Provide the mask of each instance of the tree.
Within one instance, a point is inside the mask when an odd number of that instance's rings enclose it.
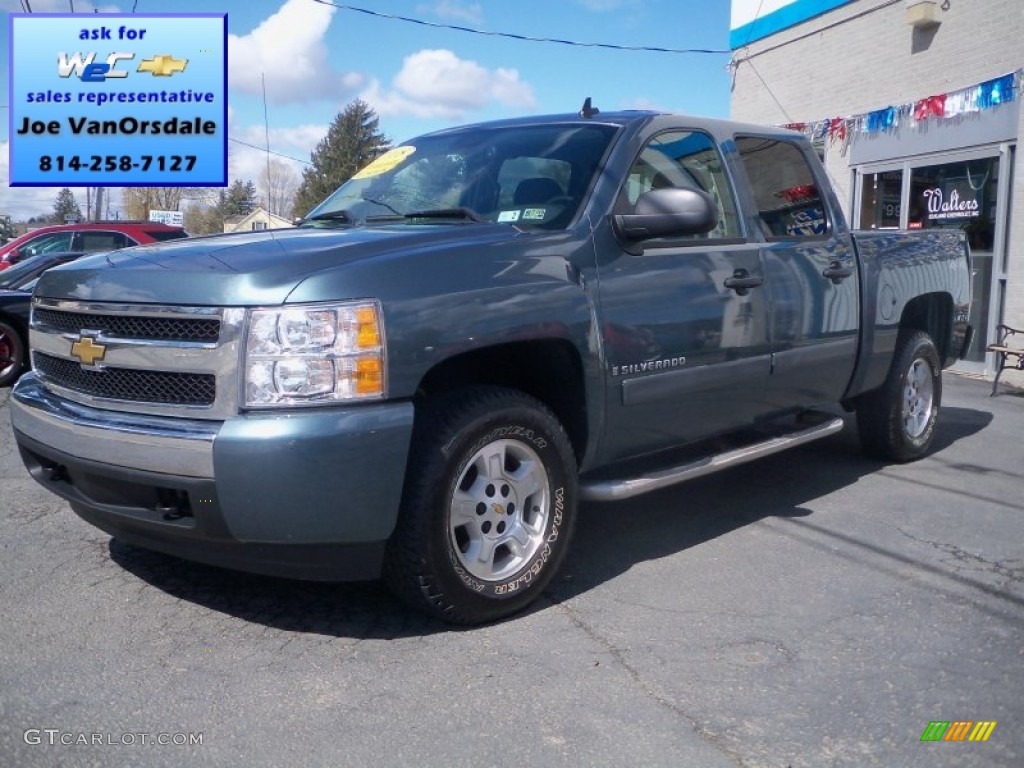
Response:
[[[208,195],[197,198],[201,205],[191,205],[184,211],[185,229],[192,235],[223,233],[226,218],[249,215],[258,204],[256,188],[252,181],[235,180],[227,189],[221,189],[215,197]]]
[[[254,183],[250,180],[243,182],[237,178],[225,192],[221,191],[218,202],[218,207],[223,217],[249,215],[257,206],[257,192]]]
[[[123,197],[122,201],[125,214],[127,218],[148,221],[150,211],[155,210],[175,211],[180,210],[183,202],[187,200],[201,199],[211,195],[210,191],[205,188],[171,187],[125,187],[122,191]]]
[[[11,220],[10,216],[0,216],[0,244],[6,243],[7,241],[16,237],[17,233],[15,228]]]
[[[292,166],[280,160],[271,159],[261,173],[260,182],[261,191],[266,202],[266,207],[269,212],[275,215],[285,217],[290,216],[294,204],[298,182],[298,175]]]
[[[83,220],[82,213],[75,197],[73,193],[70,189],[65,187],[60,190],[55,199],[53,212],[51,216],[52,220],[56,223],[62,224],[67,222]]]
[[[356,100],[335,117],[325,136],[311,154],[312,166],[303,170],[303,177],[295,198],[293,216],[303,216],[363,167],[391,147],[390,143],[378,129],[379,121],[375,112],[364,101]]]

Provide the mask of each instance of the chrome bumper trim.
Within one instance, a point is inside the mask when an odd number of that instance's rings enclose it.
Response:
[[[44,445],[50,445],[78,458],[139,470],[201,478],[213,478],[213,444],[220,427],[220,422],[165,418],[97,409],[69,401],[53,394],[41,386],[35,372],[29,372],[21,378],[13,390],[10,402],[11,423],[16,430]]]

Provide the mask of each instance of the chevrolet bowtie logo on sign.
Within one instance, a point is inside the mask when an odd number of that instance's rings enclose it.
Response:
[[[85,336],[81,336],[78,340],[73,343],[71,349],[71,354],[78,359],[85,366],[92,366],[98,361],[103,359],[106,351],[106,346],[96,343],[91,337]]]
[[[183,72],[188,62],[188,59],[176,59],[169,55],[165,54],[163,55],[156,55],[150,59],[143,60],[138,67],[138,72],[150,72],[153,76],[169,77],[176,72]]]
[[[950,741],[987,741],[998,723],[994,721],[931,721],[920,738],[921,742]]]

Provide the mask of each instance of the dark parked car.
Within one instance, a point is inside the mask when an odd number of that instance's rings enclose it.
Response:
[[[31,257],[0,273],[0,386],[7,386],[13,383],[27,366],[28,329],[32,292],[39,277],[48,269],[83,256],[83,252],[48,253]]]

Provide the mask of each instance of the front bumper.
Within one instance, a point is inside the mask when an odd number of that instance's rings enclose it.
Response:
[[[222,422],[134,415],[88,407],[54,395],[30,372],[17,383],[10,401],[12,422],[22,458],[31,475],[48,489],[68,500],[77,515],[125,542],[214,565],[288,577],[325,580],[373,578],[379,575],[384,546],[396,523],[412,429],[413,405],[406,402],[240,415]]]

